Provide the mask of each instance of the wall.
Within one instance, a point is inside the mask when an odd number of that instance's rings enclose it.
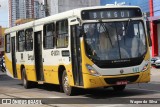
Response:
[[[158,56],[160,56],[160,23],[158,24],[157,25],[157,33],[158,35],[157,34],[158,38]]]
[[[99,6],[100,4],[100,0],[48,0],[48,3],[50,14],[51,15],[55,14],[69,10],[82,7],[95,6]]]
[[[49,11],[50,15],[57,14],[58,12],[58,0],[48,0]]]
[[[0,25],[0,55],[3,50],[4,52],[4,32],[6,28],[2,28]]]

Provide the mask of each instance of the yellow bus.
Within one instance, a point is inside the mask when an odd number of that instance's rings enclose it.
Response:
[[[14,78],[21,79],[25,88],[29,88],[34,83],[42,84],[45,83],[58,84],[64,92],[68,95],[72,95],[75,91],[75,87],[82,88],[113,87],[114,90],[120,91],[124,90],[127,84],[140,83],[145,83],[150,81],[150,59],[149,44],[145,22],[144,17],[140,8],[136,6],[95,6],[93,7],[79,8],[50,16],[45,18],[40,19],[10,28],[5,31],[5,56],[6,70],[8,75]]]

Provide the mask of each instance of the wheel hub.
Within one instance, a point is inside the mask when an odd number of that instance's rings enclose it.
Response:
[[[67,74],[64,79],[64,87],[66,91],[69,91],[69,87],[70,88],[68,79]]]

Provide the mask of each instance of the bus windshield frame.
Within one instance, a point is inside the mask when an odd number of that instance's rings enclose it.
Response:
[[[101,67],[106,68],[111,67],[111,68],[116,66],[118,67],[127,66],[131,66],[140,64],[142,62],[147,51],[147,40],[146,33],[144,25],[144,22],[141,20],[134,20],[128,19],[130,20],[118,21],[98,22],[87,23],[83,23],[84,37],[85,44],[86,54],[93,62]],[[90,37],[89,32],[91,33],[95,33],[93,36],[95,37]],[[103,47],[100,52],[100,43],[102,48]],[[108,51],[104,52],[105,48],[107,50],[108,48]],[[94,45],[89,45],[89,44],[93,44]],[[103,38],[102,36],[103,34]],[[105,63],[105,67],[104,65]]]

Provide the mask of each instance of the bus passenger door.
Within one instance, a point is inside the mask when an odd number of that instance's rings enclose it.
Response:
[[[12,63],[13,77],[16,78],[17,78],[17,74],[16,63],[16,55],[15,42],[15,37],[11,37],[11,47],[12,45],[11,49]]]
[[[80,44],[80,39],[79,35],[80,33],[78,29],[78,25],[72,25],[71,28],[71,51],[72,69],[74,80],[74,84],[76,85],[83,86],[83,81],[82,72],[82,68],[81,64],[82,62],[81,57],[81,53],[80,49],[81,51]]]
[[[40,31],[36,32],[34,34],[34,50],[35,64],[36,75],[37,81],[44,81],[43,65],[42,58],[42,32]]]

